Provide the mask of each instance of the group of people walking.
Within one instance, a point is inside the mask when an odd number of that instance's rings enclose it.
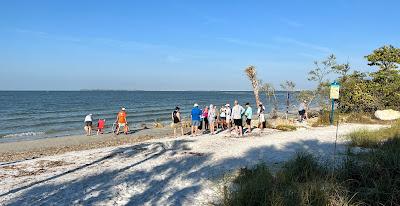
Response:
[[[201,130],[208,131],[211,135],[215,135],[217,133],[218,129],[232,131],[232,127],[238,136],[243,136],[244,133],[252,133],[252,126],[253,110],[249,102],[245,104],[245,108],[241,106],[236,99],[232,108],[229,103],[224,105],[218,111],[217,106],[211,104],[201,109],[197,103],[194,104],[191,112],[191,136],[195,136],[199,135]],[[118,113],[115,121],[113,125],[113,132],[118,136],[122,130],[125,135],[129,133],[126,108],[122,107]],[[182,115],[179,107],[177,106],[171,115],[173,128],[175,138],[177,135],[177,130],[179,129],[182,136],[184,135],[184,131],[182,123]],[[259,120],[258,128],[262,129],[266,127],[265,108],[262,103],[259,103],[257,111],[257,116]],[[88,114],[85,118],[84,123],[84,127],[87,136],[91,136],[92,134],[93,121],[92,114]],[[305,119],[307,119],[306,107],[306,103],[305,101],[300,104],[299,111],[299,122],[301,122]],[[99,119],[97,125],[97,135],[103,134],[106,122],[105,119]]]
[[[113,125],[113,132],[117,135],[121,134],[120,133],[122,127],[122,131],[126,134],[128,134],[129,130],[129,126],[128,125],[126,108],[122,107],[120,111],[118,113],[115,121]],[[92,136],[93,122],[92,114],[88,114],[85,118],[84,123],[84,129],[86,133],[87,136]],[[101,134],[105,133],[104,132],[106,121],[105,119],[98,119],[97,128],[97,135]]]
[[[236,134],[242,137],[244,133],[251,133],[252,129],[251,125],[253,116],[253,110],[249,102],[245,104],[245,108],[241,106],[236,99],[232,108],[229,103],[223,106],[218,110],[216,105],[211,104],[201,109],[197,103],[194,104],[191,113],[191,136],[195,136],[199,135],[201,130],[210,131],[208,132],[212,135],[216,134],[218,129],[231,131],[233,127]],[[174,131],[174,136],[178,135],[176,130],[180,128],[182,135],[184,135],[181,115],[180,108],[176,107],[172,114],[173,125]],[[265,127],[265,108],[261,103],[258,107],[257,113],[260,121],[260,128]]]

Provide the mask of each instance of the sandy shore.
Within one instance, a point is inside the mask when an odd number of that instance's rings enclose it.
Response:
[[[225,132],[213,136],[209,135],[204,135],[196,137],[188,137],[152,139],[142,142],[102,148],[71,152],[12,163],[1,163],[0,168],[0,203],[7,205],[174,205],[205,205],[218,199],[217,195],[220,190],[220,182],[224,174],[244,166],[251,166],[262,161],[271,166],[278,165],[293,156],[297,151],[306,150],[321,158],[330,158],[332,154],[335,140],[335,127],[302,129],[294,132],[281,132],[274,130],[269,130],[244,138],[232,138]],[[343,124],[339,129],[338,152],[344,152],[346,140],[343,135],[360,128],[376,129],[383,126],[373,125]]]
[[[64,153],[72,151],[78,151],[97,148],[129,144],[140,142],[151,139],[167,137],[172,135],[172,128],[153,128],[151,129],[146,129],[134,130],[128,135],[121,134],[117,136],[109,133],[108,134],[88,136],[82,135],[68,136],[42,139],[27,141],[0,143],[0,162],[4,162],[17,161]]]

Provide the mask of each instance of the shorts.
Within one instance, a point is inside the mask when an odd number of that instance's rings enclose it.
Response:
[[[260,114],[259,119],[260,124],[261,123],[265,122],[265,115],[264,114]]]
[[[192,126],[193,126],[197,127],[200,126],[200,121],[198,120],[192,120]]]
[[[86,121],[85,124],[85,126],[92,126],[92,121]]]
[[[172,128],[177,128],[182,127],[182,123],[180,122],[176,123],[172,123]]]
[[[242,119],[234,119],[234,122],[235,126],[242,126]]]
[[[299,110],[299,115],[303,116],[304,114],[305,116],[305,110],[301,110],[300,112]]]
[[[246,121],[247,125],[251,125],[251,119],[246,119]]]
[[[126,123],[118,123],[118,126],[121,127],[125,127],[126,125]]]
[[[220,117],[222,121],[223,119],[225,122],[226,118],[227,117]]]

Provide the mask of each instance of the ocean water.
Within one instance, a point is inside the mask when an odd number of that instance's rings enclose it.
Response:
[[[191,108],[194,103],[198,103],[201,107],[211,104],[217,105],[219,107],[228,103],[232,105],[234,100],[238,99],[243,106],[247,101],[251,103],[255,109],[255,101],[253,92],[249,91],[233,91],[222,92],[205,91],[203,92],[183,91],[170,92],[142,91],[32,91],[0,91],[0,142],[22,141],[22,140],[64,136],[69,135],[83,134],[84,118],[89,113],[93,114],[94,126],[99,118],[106,119],[106,126],[111,127],[116,118],[116,114],[122,106],[126,107],[131,128],[135,128],[139,127],[144,123],[151,125],[154,121],[169,122],[171,113],[176,105],[181,106],[183,117],[189,117]],[[280,104],[279,106],[283,111],[285,107],[286,94],[278,91],[277,96]],[[297,105],[296,100],[292,97],[292,104]],[[265,95],[260,96],[265,101]],[[267,105],[267,112],[271,108]]]

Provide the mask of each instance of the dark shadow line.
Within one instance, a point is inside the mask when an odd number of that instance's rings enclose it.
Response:
[[[24,186],[11,190],[6,193],[0,194],[0,197],[3,197],[26,189],[45,182],[51,180],[55,179],[60,177],[77,171],[85,168],[92,165],[96,164],[105,160],[113,157],[117,155],[118,154],[125,152],[123,151],[118,151],[120,152],[115,152],[102,158],[87,164],[85,164],[81,166],[71,170],[69,170],[65,172],[55,176],[39,181],[31,183],[25,186]],[[144,162],[152,158],[160,155],[165,152],[165,149],[163,145],[162,146],[163,150],[161,152],[151,156],[145,159],[127,167],[121,169],[118,171],[123,171],[131,167],[135,166]]]

